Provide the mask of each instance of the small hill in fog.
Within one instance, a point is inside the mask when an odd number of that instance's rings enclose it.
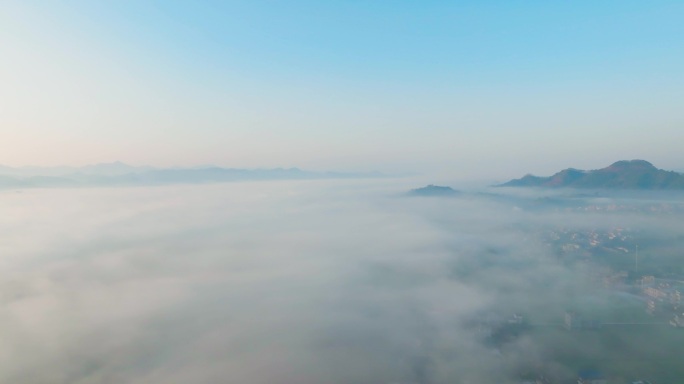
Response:
[[[455,190],[448,186],[437,186],[432,184],[421,188],[411,190],[409,193],[410,196],[455,196],[460,194],[460,191]]]

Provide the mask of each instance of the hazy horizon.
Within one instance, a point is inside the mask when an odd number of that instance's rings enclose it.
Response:
[[[133,182],[116,178],[134,174],[140,175],[153,174],[158,171],[180,171],[199,172],[203,170],[246,171],[242,176],[226,174],[221,180],[209,175],[199,178],[191,173],[179,174],[173,179],[161,181],[161,184],[179,184],[213,182],[235,182],[255,180],[311,180],[323,178],[399,178],[413,181],[413,187],[433,184],[453,186],[473,190],[497,185],[528,175],[547,177],[552,175],[535,175],[531,172],[499,178],[488,177],[484,174],[471,177],[456,176],[452,173],[438,168],[430,171],[385,173],[374,170],[365,170],[357,172],[340,170],[330,170],[314,171],[297,167],[289,168],[241,168],[221,167],[211,164],[192,166],[162,168],[145,165],[133,165],[118,161],[92,164],[80,166],[35,166],[11,167],[0,163],[0,175],[15,179],[5,179],[5,188],[39,187],[69,187],[69,183],[76,187],[119,185],[149,185],[160,184],[159,180],[138,179]],[[40,178],[45,176],[50,177],[64,177],[63,181],[51,185],[42,183]],[[23,180],[28,180],[37,177],[36,184],[21,184]],[[629,190],[637,187],[633,185],[619,188]],[[601,168],[582,170],[591,172]],[[683,172],[679,169],[665,171]],[[575,166],[563,169],[577,169]],[[295,172],[288,177],[287,172]],[[109,180],[101,177],[114,177]],[[560,172],[560,168],[552,173]],[[92,175],[95,179],[88,179]]]

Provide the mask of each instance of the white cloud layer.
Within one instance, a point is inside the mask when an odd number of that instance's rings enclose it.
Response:
[[[602,218],[588,223],[582,216],[535,214],[477,197],[450,199],[408,199],[395,196],[407,186],[385,181],[310,181],[219,184],[215,185],[108,189],[32,190],[0,193],[0,305],[0,383],[213,383],[217,382],[278,383],[462,383],[494,382],[509,377],[520,362],[541,359],[543,348],[523,338],[510,346],[526,353],[503,354],[484,345],[466,322],[484,310],[505,314],[542,306],[555,314],[554,297],[569,297],[584,290],[571,269],[552,259],[528,228],[554,224],[610,227],[616,219]],[[642,217],[624,217],[620,219],[636,225]]]

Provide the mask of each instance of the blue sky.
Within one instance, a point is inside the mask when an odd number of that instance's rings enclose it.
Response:
[[[158,166],[212,164],[240,167],[299,167],[315,169],[445,172],[457,177],[506,177],[528,172],[543,174],[567,167],[598,168],[619,159],[644,158],[663,168],[684,169],[681,145],[684,140],[684,5],[681,1],[522,2],[500,1],[249,1],[237,2],[185,1],[9,1],[0,14],[0,117],[0,163],[11,165],[74,165],[117,160]]]

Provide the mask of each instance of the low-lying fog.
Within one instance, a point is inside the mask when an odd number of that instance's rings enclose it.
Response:
[[[507,200],[467,194],[456,198],[413,198],[400,196],[409,189],[422,186],[407,180],[263,182],[141,188],[37,189],[0,192],[0,383],[248,383],[252,384],[383,383],[473,383],[516,382],[521,366],[541,366],[569,377],[575,374],[566,367],[543,361],[548,347],[523,336],[501,347],[485,343],[474,324],[482,317],[538,314],[530,322],[560,322],[568,300],[588,295],[586,265],[556,258],[535,233],[555,226],[579,228],[646,227],[678,237],[681,216],[653,217],[639,213],[599,214],[527,209]]]

